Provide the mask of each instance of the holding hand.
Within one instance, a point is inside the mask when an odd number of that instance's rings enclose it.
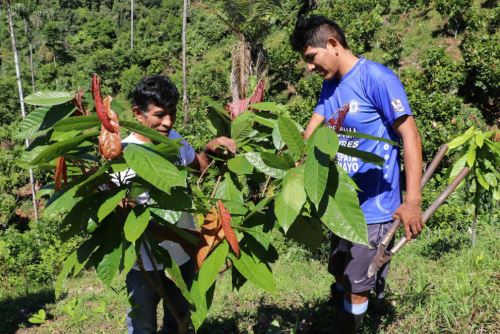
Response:
[[[394,220],[395,219],[399,218],[403,224],[405,230],[406,240],[409,241],[412,239],[412,236],[416,238],[423,228],[422,217],[420,203],[410,203],[404,202],[396,211],[393,216]]]
[[[237,148],[237,146],[234,140],[230,138],[223,136],[222,136],[211,140],[211,141],[206,144],[205,148],[205,152],[218,154],[221,148],[225,151],[224,155],[227,155],[229,151],[232,155],[236,152]]]

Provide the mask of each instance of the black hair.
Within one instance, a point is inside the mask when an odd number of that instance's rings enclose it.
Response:
[[[293,49],[298,52],[302,52],[307,46],[325,48],[329,37],[333,37],[346,49],[348,49],[348,45],[343,31],[337,23],[323,16],[317,15],[311,15],[309,16],[299,16],[296,23],[294,30],[290,38],[290,43]]]
[[[173,82],[166,76],[160,75],[153,75],[142,78],[132,92],[132,105],[140,108],[143,113],[147,112],[149,105],[155,105],[169,110],[170,111],[175,113],[177,104],[179,99],[179,94],[177,89]]]

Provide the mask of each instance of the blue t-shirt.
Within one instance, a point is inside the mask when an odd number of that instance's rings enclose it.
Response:
[[[397,76],[388,68],[380,64],[360,58],[353,68],[339,80],[324,81],[319,101],[314,112],[324,117],[326,123],[330,126],[328,121],[337,119],[340,110],[345,104],[349,104],[349,110],[345,117],[341,130],[351,132],[358,132],[399,142],[399,137],[392,128],[396,119],[405,115],[412,115],[403,86]],[[399,147],[388,144],[383,142],[343,135],[339,135],[339,141],[340,145],[372,153],[384,158],[384,166],[377,166],[373,164],[364,162],[357,158],[338,153],[337,158],[338,162],[355,181],[360,189],[358,196],[367,224],[386,222],[392,219],[392,215],[401,203],[399,151]]]

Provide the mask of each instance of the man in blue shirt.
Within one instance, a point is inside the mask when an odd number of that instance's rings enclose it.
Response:
[[[381,167],[338,153],[337,161],[356,182],[360,190],[357,195],[368,226],[369,243],[377,245],[383,236],[391,228],[393,219],[398,218],[402,221],[408,241],[422,230],[420,185],[422,173],[421,140],[403,87],[397,76],[389,69],[382,65],[354,55],[350,51],[343,31],[336,23],[322,16],[310,16],[300,17],[290,39],[293,49],[301,53],[309,71],[319,73],[324,79],[320,98],[304,134],[306,140],[323,121],[328,125],[341,123],[341,131],[358,132],[399,142],[401,139],[405,166],[406,196],[402,202],[399,180],[400,170],[399,146],[394,146],[383,142],[343,135],[338,136],[341,145],[376,154],[384,158],[384,163]],[[333,236],[329,270],[335,277],[334,294],[344,296],[341,307],[337,312],[336,330],[340,333],[355,333],[367,311],[369,291],[374,289],[381,298],[388,267],[382,268],[378,275],[368,279],[367,270],[376,250]]]

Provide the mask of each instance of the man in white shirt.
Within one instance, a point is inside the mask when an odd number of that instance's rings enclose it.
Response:
[[[179,157],[178,164],[202,171],[209,165],[209,157],[204,153],[197,153],[173,128],[176,118],[176,107],[179,96],[177,89],[167,76],[153,75],[142,79],[135,88],[132,94],[132,111],[137,121],[146,126],[172,139],[181,139],[182,146],[179,150]],[[127,289],[133,309],[127,312],[127,325],[129,334],[157,333],[156,309],[161,297],[149,283],[141,272],[137,263],[127,275],[126,280]],[[185,316],[189,311],[189,305],[173,282],[165,275],[163,265],[154,260],[151,262],[143,243],[140,252],[143,268],[150,273],[154,273],[156,277],[161,277],[166,293],[169,297],[169,301],[174,304],[180,315]],[[186,284],[190,285],[193,279],[195,268],[194,261],[177,242],[166,240],[159,245],[167,250],[172,258],[179,266]],[[205,152],[214,152],[217,148],[222,146],[232,153],[236,152],[236,144],[232,139],[225,137],[219,137],[210,141],[205,148]],[[177,322],[164,305],[163,332],[168,333],[177,333]],[[137,133],[132,133],[122,141],[122,144],[144,144],[152,141],[148,138]],[[194,222],[191,214],[183,212],[176,225],[183,228],[194,229]],[[147,205],[150,197],[148,192],[144,192],[134,199],[137,204]],[[121,181],[125,181],[135,176],[135,171],[129,170],[120,174]]]

